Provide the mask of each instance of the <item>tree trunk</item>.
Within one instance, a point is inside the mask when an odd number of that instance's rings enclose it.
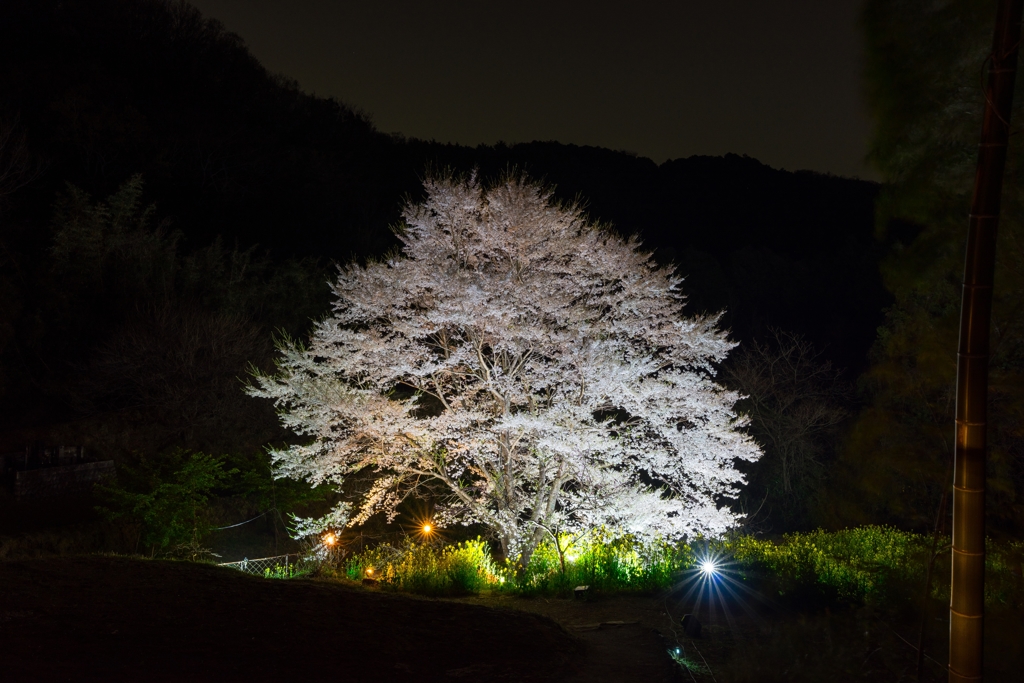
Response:
[[[952,576],[950,616],[949,682],[954,683],[982,680],[985,524],[984,515],[988,364],[992,293],[995,263],[996,235],[1014,89],[1023,0],[999,0],[990,69],[985,93],[986,103],[970,217],[963,288],[957,375],[956,431],[954,463]]]

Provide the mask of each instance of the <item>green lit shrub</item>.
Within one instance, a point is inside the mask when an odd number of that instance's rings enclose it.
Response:
[[[302,574],[298,568],[294,565],[285,565],[277,564],[272,567],[264,568],[264,578],[273,579],[283,579],[296,578]]]
[[[732,539],[724,546],[740,566],[771,575],[786,589],[796,591],[812,590],[827,598],[844,602],[864,602],[878,600],[918,599],[922,591],[933,544],[932,537],[883,526],[865,526],[834,532],[819,531],[786,535],[780,543],[741,535]],[[995,542],[988,540],[986,557],[986,604],[1024,607],[1024,588],[1021,577],[1021,564],[1024,557],[1024,542]],[[941,602],[948,602],[950,565],[949,537],[940,540],[937,545],[938,554],[932,576],[931,597]]]
[[[771,574],[791,590],[814,589],[830,599],[856,602],[902,594],[912,585],[923,585],[931,541],[925,536],[882,526],[866,526],[834,532],[819,531],[785,535],[780,543],[743,536],[732,539],[727,547],[740,566],[759,569]]]
[[[492,559],[486,543],[478,539],[442,547],[410,542],[400,547],[381,545],[367,550],[351,558],[345,566],[345,576],[354,580],[373,578],[386,588],[433,596],[452,596],[478,592],[497,580]]]
[[[587,585],[596,593],[648,592],[665,589],[679,581],[682,572],[695,566],[699,550],[730,557],[736,569],[774,583],[781,592],[845,603],[919,600],[933,543],[932,537],[881,526],[868,526],[834,532],[818,531],[787,535],[779,542],[744,535],[713,543],[699,541],[690,546],[675,546],[662,542],[642,543],[629,536],[615,537],[601,529],[581,539],[560,538],[557,546],[551,539],[540,544],[524,571],[494,562],[487,544],[479,539],[445,547],[409,542],[402,546],[381,545],[354,556],[345,564],[343,572],[350,579],[374,578],[385,588],[435,596],[469,594],[488,588],[520,595],[570,595],[576,586]],[[1024,542],[989,542],[986,563],[986,603],[1020,610],[1024,606],[1024,583],[1021,576]],[[949,556],[947,538],[938,542],[939,553],[933,573],[932,598],[948,602]]]
[[[517,573],[510,567],[502,568],[500,589],[525,594],[570,594],[577,585],[588,585],[592,590],[606,593],[619,592],[644,592],[666,588],[671,585],[680,570],[692,564],[692,552],[686,547],[679,548],[663,542],[642,543],[630,536],[612,537],[605,531],[599,530],[580,540],[560,539],[563,551],[561,557],[554,542],[548,540],[538,547],[525,570]]]
[[[612,538],[603,532],[595,532],[590,537],[570,543],[563,538],[561,557],[553,541],[540,544],[525,571],[517,572],[512,565],[499,566],[494,562],[487,544],[479,539],[442,547],[409,542],[401,547],[382,544],[352,557],[345,565],[344,575],[353,581],[370,577],[386,588],[433,596],[457,595],[478,592],[486,588],[524,595],[569,595],[577,585],[589,585],[592,590],[608,593],[653,591],[669,586],[679,571],[692,563],[692,554],[688,548],[677,548],[665,543],[640,543],[630,537]]]

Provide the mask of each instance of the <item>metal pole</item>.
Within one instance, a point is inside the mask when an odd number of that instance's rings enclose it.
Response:
[[[957,372],[956,433],[954,461],[953,516],[953,547],[950,616],[949,683],[981,681],[983,657],[984,571],[985,529],[984,510],[989,342],[997,228],[1016,72],[1023,0],[999,0],[988,81],[985,90],[986,103],[970,214],[963,288]]]

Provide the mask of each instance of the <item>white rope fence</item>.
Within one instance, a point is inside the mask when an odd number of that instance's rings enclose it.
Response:
[[[296,554],[287,554],[278,556],[253,559],[245,558],[241,561],[220,563],[216,566],[229,567],[249,574],[266,578],[291,578],[299,571],[300,555]]]

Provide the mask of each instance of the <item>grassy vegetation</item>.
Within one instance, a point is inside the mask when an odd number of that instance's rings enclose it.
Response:
[[[477,592],[500,580],[486,544],[478,539],[446,546],[420,544],[410,541],[399,547],[382,544],[350,558],[345,564],[341,573],[351,580],[372,579],[389,588],[419,594],[435,596],[461,595]]]
[[[725,558],[726,564],[741,575],[771,580],[779,592],[834,604],[904,604],[920,599],[933,542],[930,537],[883,526],[868,526],[832,532],[819,531],[786,535],[779,541],[740,536],[708,546],[704,542],[677,546],[666,543],[643,544],[628,536],[616,538],[600,532],[568,544],[568,539],[541,544],[524,571],[494,560],[487,543],[479,539],[446,546],[408,542],[400,545],[381,544],[349,558],[326,573],[353,579],[373,578],[384,588],[435,596],[472,594],[487,589],[521,595],[569,596],[577,585],[589,585],[591,591],[607,594],[651,592],[669,588],[707,552]],[[986,595],[990,606],[1024,607],[1024,584],[1021,576],[1024,542],[990,542],[987,560]],[[948,601],[948,539],[940,539],[930,598]]]
[[[745,536],[736,537],[728,545],[728,549],[740,566],[769,573],[791,588],[814,588],[828,598],[844,602],[855,602],[890,597],[913,585],[923,585],[931,544],[927,537],[887,527],[866,526],[834,532],[819,531],[787,535],[777,542]]]
[[[813,592],[832,601],[857,604],[885,601],[891,602],[918,598],[922,592],[933,543],[930,537],[883,526],[865,526],[834,532],[819,531],[785,535],[781,541],[763,540],[741,535],[724,544],[724,548],[743,569],[773,576],[787,590]],[[988,540],[986,563],[986,601],[989,605],[1024,606],[1024,587],[1021,580],[1021,562],[1024,557],[1024,543],[1015,541],[999,542]],[[946,602],[949,598],[949,538],[942,538],[937,544],[936,564],[930,594],[933,599]]]
[[[610,593],[627,592],[646,592],[670,586],[680,570],[692,563],[692,554],[686,546],[679,548],[666,544],[641,544],[628,537],[613,539],[600,533],[570,544],[561,538],[562,554],[552,541],[541,544],[524,570],[494,560],[487,543],[479,539],[446,546],[408,542],[398,547],[382,544],[354,556],[332,574],[355,580],[373,578],[383,587],[431,596],[464,595],[488,589],[523,595],[569,595],[577,585],[589,585],[592,590]]]
[[[523,594],[559,595],[570,594],[577,585],[588,585],[590,590],[608,593],[629,592],[647,592],[662,589],[672,585],[679,572],[692,566],[694,555],[689,546],[675,546],[660,542],[648,544],[638,542],[630,536],[614,538],[603,532],[599,531],[570,545],[562,541],[563,554],[561,558],[555,543],[548,541],[538,548],[524,572],[518,574],[510,567],[505,568],[506,579],[501,588]]]

